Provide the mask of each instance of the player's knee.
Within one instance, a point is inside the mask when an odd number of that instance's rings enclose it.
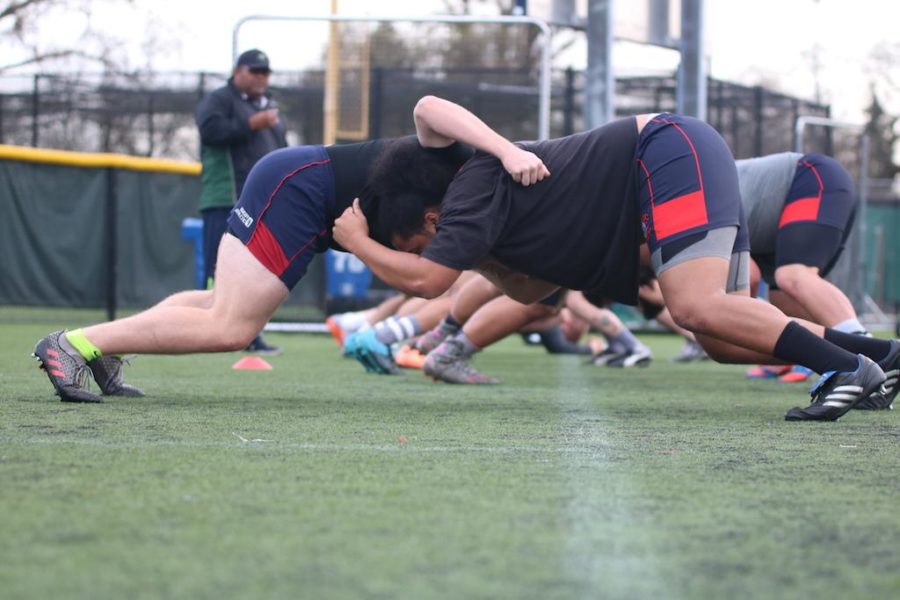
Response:
[[[672,303],[668,306],[671,316],[677,325],[692,332],[706,333],[709,329],[711,325],[712,319],[707,307],[702,303],[698,302],[679,302]]]
[[[215,346],[214,351],[226,352],[242,350],[250,344],[259,332],[259,328],[242,325],[236,325],[224,324],[219,330],[214,342]]]
[[[775,281],[778,288],[794,296],[811,278],[818,277],[817,268],[799,264],[780,266],[775,272]]]

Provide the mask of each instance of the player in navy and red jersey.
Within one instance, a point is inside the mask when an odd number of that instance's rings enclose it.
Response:
[[[405,138],[344,145],[291,147],[272,152],[257,162],[251,171],[239,199],[229,218],[229,231],[220,243],[215,289],[185,291],[173,295],[152,308],[130,317],[71,331],[57,331],[39,340],[34,352],[62,401],[100,402],[100,396],[84,388],[84,377],[90,369],[104,395],[139,395],[139,391],[122,383],[121,353],[173,354],[232,351],[245,348],[304,274],[312,257],[330,247],[339,248],[330,234],[333,221],[363,191],[372,165],[384,155],[384,150]],[[472,154],[471,150],[458,144],[428,151],[423,155],[429,166],[411,187],[423,191],[445,188],[456,171]],[[522,150],[509,163],[514,173],[537,160]],[[417,145],[414,135],[404,141]]]
[[[496,282],[506,294],[524,303],[535,302],[561,286],[634,304],[638,286],[639,247],[644,239],[670,313],[681,326],[693,331],[710,355],[721,362],[799,362],[824,375],[809,407],[789,410],[789,420],[835,420],[880,388],[886,377],[875,359],[886,365],[900,360],[900,343],[848,335],[807,322],[792,321],[774,306],[749,298],[749,246],[741,208],[736,168],[730,151],[717,132],[699,120],[668,114],[639,116],[615,121],[594,130],[555,140],[518,144],[541,158],[552,175],[517,182],[502,171],[502,156],[515,146],[460,106],[430,96],[420,100],[413,115],[422,146],[444,146],[459,140],[481,151],[456,175],[443,198],[407,195],[402,202],[385,202],[402,188],[406,170],[375,172],[370,182],[375,192],[364,205],[357,201],[335,222],[334,237],[368,265],[387,285],[427,298],[443,292],[466,269],[477,269]],[[368,215],[375,239],[370,239]]]

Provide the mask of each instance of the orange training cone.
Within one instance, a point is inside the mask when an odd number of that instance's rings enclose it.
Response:
[[[232,367],[232,369],[239,370],[272,370],[273,368],[267,361],[257,356],[246,356],[237,361]]]

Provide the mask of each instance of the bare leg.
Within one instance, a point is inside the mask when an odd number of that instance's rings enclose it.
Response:
[[[495,285],[481,275],[475,274],[461,287],[455,297],[450,313],[459,323],[466,323],[475,312],[489,301],[500,296],[501,292]]]
[[[587,300],[581,292],[575,291],[570,291],[566,297],[566,307],[577,317],[586,321],[595,329],[610,338],[618,335],[626,329],[624,325],[614,312],[606,308],[598,307]]]
[[[261,265],[238,239],[225,234],[219,248],[216,285],[212,293],[212,305],[207,307],[161,304],[128,318],[85,328],[84,335],[105,354],[141,353],[174,354],[241,350],[254,338],[288,294],[288,290],[281,280]],[[192,300],[203,297],[200,292],[182,297]]]
[[[430,301],[419,297],[407,297],[406,299],[399,307],[396,311],[396,316],[407,316],[413,314],[424,306],[424,305]],[[385,316],[381,321],[393,315],[394,313]],[[380,321],[375,321],[376,323]]]
[[[691,260],[675,266],[662,273],[659,279],[662,291],[674,319],[681,326],[695,333],[698,340],[711,357],[720,362],[732,362],[778,364],[782,362],[772,356],[777,341],[789,321],[787,316],[770,304],[750,298],[748,290],[730,294],[725,293],[729,262],[721,258],[706,257]],[[821,326],[797,320],[799,323],[820,337],[825,334]]]
[[[450,310],[454,302],[454,298],[447,296],[441,296],[441,297],[427,301],[423,304],[415,311],[414,315],[419,324],[420,331],[427,331],[437,326]]]
[[[506,296],[500,296],[490,301],[474,313],[465,324],[463,331],[467,338],[477,347],[483,348],[500,340],[536,319],[545,317],[557,311],[555,307],[537,303],[529,305],[522,304]]]
[[[855,319],[857,316],[853,307],[846,295],[838,288],[828,281],[820,277],[818,268],[799,264],[792,264],[779,267],[775,273],[775,280],[780,290],[805,309],[814,322],[830,327],[849,319]]]
[[[402,305],[407,301],[408,297],[403,294],[398,294],[383,301],[377,306],[366,312],[366,320],[372,325],[387,318],[397,312],[398,312]]]
[[[770,289],[768,293],[768,299],[770,303],[774,305],[787,315],[791,317],[796,317],[811,321],[815,320],[802,305],[797,302],[789,295],[780,290],[772,290]]]
[[[156,307],[183,306],[199,308],[211,308],[213,301],[213,292],[211,288],[206,290],[189,290],[176,293],[169,296],[157,304]]]
[[[675,333],[680,335],[686,339],[694,341],[696,339],[693,333],[688,330],[681,327],[676,323],[668,308],[664,308],[660,313],[656,315],[655,320]]]

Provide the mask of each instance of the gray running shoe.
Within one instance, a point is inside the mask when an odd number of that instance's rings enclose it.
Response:
[[[500,383],[498,379],[486,375],[471,366],[467,358],[463,355],[462,344],[453,338],[446,340],[426,357],[423,368],[424,373],[436,381],[440,380],[448,383],[482,385],[495,385]]]
[[[806,408],[794,407],[786,413],[785,420],[791,421],[808,420],[835,421],[863,400],[878,390],[885,380],[885,375],[879,365],[863,355],[857,355],[859,365],[855,371],[829,372],[823,374],[811,390],[812,403]]]
[[[141,389],[125,383],[123,379],[123,366],[125,362],[120,356],[103,356],[87,363],[102,394],[110,396],[141,397],[145,395]]]
[[[643,347],[620,355],[608,361],[605,366],[619,368],[642,367],[648,366],[652,360],[652,352],[647,347]]]
[[[88,375],[90,370],[82,356],[67,353],[60,345],[60,337],[66,332],[58,330],[39,340],[34,349],[33,355],[40,363],[40,367],[47,375],[61,401],[66,402],[91,403],[101,403],[102,399],[99,395],[84,389],[88,383]]]
[[[891,410],[900,389],[900,340],[890,340],[891,348],[887,356],[878,363],[884,372],[886,378],[880,389],[862,400],[853,408],[863,410]]]
[[[691,340],[686,340],[679,355],[674,358],[672,362],[684,363],[698,361],[708,360],[709,356],[698,342]]]

